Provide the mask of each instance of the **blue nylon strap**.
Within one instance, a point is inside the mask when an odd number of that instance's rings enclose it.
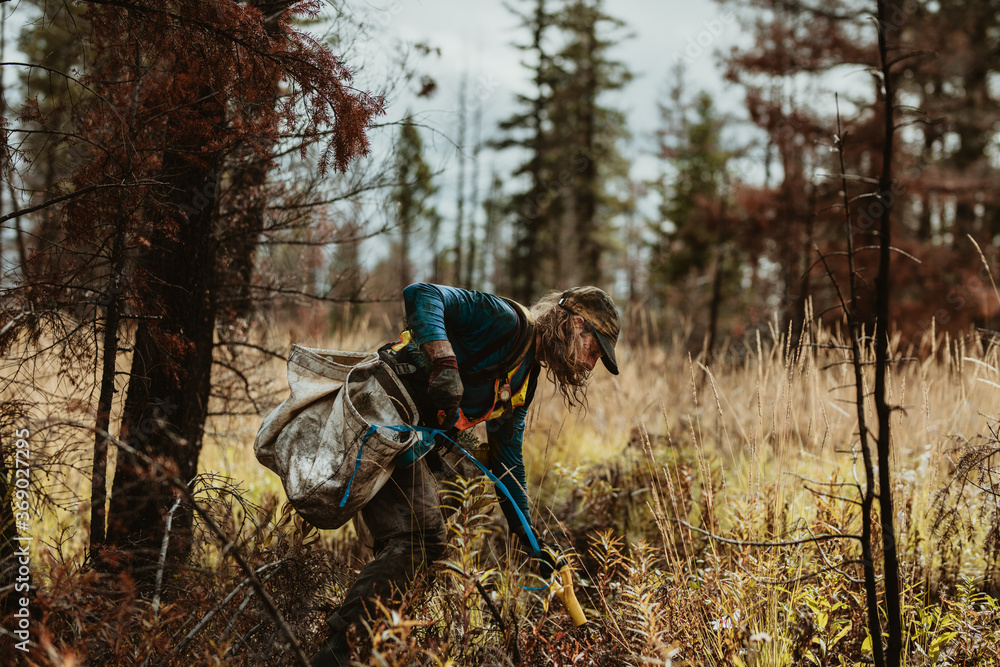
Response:
[[[360,467],[365,444],[366,444],[368,439],[375,431],[379,427],[375,425],[370,425],[362,439],[362,441],[356,456],[355,467],[345,489],[344,495],[339,505],[342,509],[346,503],[349,497],[352,484],[355,477]]]
[[[421,445],[420,449],[429,450],[431,445],[424,443],[432,443],[434,438],[439,435],[446,439],[471,461],[488,477],[510,502],[524,530],[535,558],[541,557],[541,550],[528,521],[506,487],[492,472],[454,440],[446,434],[444,430],[421,426],[405,425],[370,425],[364,436],[356,458],[355,468],[345,490],[344,496],[339,506],[343,507],[349,496],[351,486],[360,466],[364,446],[371,435],[380,428],[398,432],[414,431],[418,436],[418,442],[414,446]]]

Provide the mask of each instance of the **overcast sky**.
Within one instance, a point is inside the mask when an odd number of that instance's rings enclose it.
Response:
[[[442,55],[415,59],[419,71],[435,78],[439,88],[431,100],[417,99],[412,93],[402,92],[388,97],[388,119],[398,119],[408,110],[415,112],[422,126],[428,161],[441,172],[436,179],[440,188],[437,206],[447,225],[456,218],[457,153],[459,93],[461,78],[466,75],[469,99],[482,101],[482,139],[497,138],[497,123],[517,109],[516,93],[531,93],[529,71],[519,63],[524,54],[513,43],[524,43],[529,37],[501,0],[460,1],[456,0],[367,0],[352,3],[353,11],[371,27],[361,47],[367,71],[360,77],[379,84],[390,55],[398,52],[398,43],[425,43],[440,50]],[[627,36],[611,53],[611,57],[624,63],[635,78],[623,91],[606,94],[601,102],[626,113],[627,130],[633,135],[628,146],[621,147],[631,161],[633,179],[654,179],[661,167],[651,155],[654,148],[652,135],[659,124],[657,102],[662,99],[674,64],[679,60],[685,62],[690,93],[703,89],[711,93],[722,110],[742,116],[742,91],[724,84],[715,52],[728,49],[742,38],[732,14],[712,0],[616,0],[605,2],[605,12],[625,22],[616,35]],[[483,151],[478,193],[480,200],[486,195],[493,169],[508,180],[508,192],[520,186],[509,183],[509,172],[523,157],[511,151],[500,153]],[[521,12],[534,5],[524,0],[510,0]],[[473,144],[472,111],[470,107],[467,147]],[[378,244],[371,244],[368,251],[381,255]]]
[[[518,62],[523,55],[512,44],[526,41],[527,35],[501,0],[465,2],[458,0],[374,0],[354,3],[355,12],[373,26],[366,48],[371,59],[393,52],[393,45],[399,41],[412,43],[423,42],[440,49],[442,56],[420,59],[420,68],[434,77],[440,87],[430,102],[403,95],[391,97],[389,117],[398,117],[406,108],[420,112],[422,122],[456,139],[459,82],[465,73],[469,94],[483,101],[483,134],[495,135],[497,122],[515,110],[515,93],[528,93],[530,72]],[[628,127],[634,138],[633,150],[644,152],[651,149],[649,137],[658,124],[656,104],[664,91],[670,70],[679,59],[686,64],[691,89],[708,89],[723,108],[737,112],[741,102],[740,92],[728,89],[723,83],[714,51],[727,48],[739,38],[739,29],[731,14],[712,0],[663,1],[639,0],[617,0],[605,3],[605,11],[626,23],[619,35],[632,35],[612,51],[612,57],[625,63],[635,78],[624,91],[606,95],[602,103],[626,112]],[[511,0],[522,11],[532,5],[522,0]]]
[[[437,167],[452,170],[456,151],[448,142],[457,138],[459,80],[466,75],[469,95],[483,103],[482,137],[496,137],[497,122],[516,110],[515,94],[530,93],[530,72],[519,63],[523,54],[512,45],[528,38],[502,0],[348,0],[350,9],[369,26],[366,39],[359,44],[367,72],[359,77],[358,84],[378,91],[390,62],[400,43],[426,43],[440,50],[441,55],[414,59],[414,63],[438,82],[437,94],[427,101],[402,91],[389,97],[388,119],[399,119],[408,108],[418,113],[421,122],[434,130],[425,133]],[[714,52],[727,48],[739,38],[739,28],[731,14],[712,0],[605,0],[605,11],[626,23],[618,35],[632,35],[613,50],[612,57],[624,62],[635,77],[625,90],[604,96],[603,103],[627,113],[627,128],[632,134],[631,156],[641,177],[649,177],[651,141],[650,136],[658,124],[656,102],[662,96],[671,67],[679,60],[686,62],[690,87],[710,90],[721,107],[737,113],[741,106],[741,92],[724,86]],[[34,12],[15,3],[3,4],[8,55],[12,57],[17,33]],[[519,10],[530,9],[532,3],[522,0],[509,0]],[[16,74],[11,68],[3,68],[4,83],[10,83]],[[484,161],[517,160],[516,156],[486,156]]]

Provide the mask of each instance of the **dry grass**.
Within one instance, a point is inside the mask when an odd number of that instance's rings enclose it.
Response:
[[[540,583],[507,543],[496,511],[482,505],[483,485],[475,481],[450,489],[452,547],[442,564],[420,577],[397,611],[386,613],[369,638],[359,639],[355,659],[373,665],[520,664],[855,665],[867,660],[863,589],[848,577],[859,576],[857,548],[849,540],[778,548],[752,547],[745,542],[786,540],[808,534],[855,533],[860,521],[856,506],[808,490],[850,496],[859,472],[852,372],[831,333],[817,330],[799,349],[789,349],[779,332],[727,351],[710,369],[672,348],[621,349],[621,376],[596,373],[586,413],[568,414],[550,389],[541,390],[530,413],[525,455],[537,523],[563,545],[575,548],[579,578],[578,595],[591,616],[590,630],[574,629],[551,592],[530,590]],[[888,402],[902,407],[893,418],[896,527],[903,566],[907,665],[1000,665],[997,553],[984,547],[997,527],[997,488],[967,486],[941,494],[956,472],[971,471],[968,451],[995,452],[1000,359],[996,345],[928,339],[923,350],[897,350],[898,358],[919,352],[919,359],[892,366]],[[295,664],[286,643],[212,536],[203,534],[197,566],[173,579],[158,607],[133,595],[127,582],[100,581],[81,564],[79,544],[54,539],[36,569],[45,585],[39,594],[40,625],[52,650],[33,653],[35,664],[59,664],[58,657],[74,656],[88,664],[183,664]],[[203,471],[229,479],[200,494],[262,577],[308,652],[323,642],[322,619],[365,558],[349,530],[316,533],[286,510],[278,479],[255,462],[251,445],[260,417],[215,419],[202,456]],[[374,349],[385,336],[375,327],[344,339],[311,343],[319,348]],[[265,409],[283,397],[284,367],[276,361],[260,371],[276,384]],[[51,530],[82,515],[65,509],[48,513]],[[956,509],[952,532],[936,525],[942,509]],[[69,486],[86,499],[84,483]],[[711,540],[702,530],[731,541]]]

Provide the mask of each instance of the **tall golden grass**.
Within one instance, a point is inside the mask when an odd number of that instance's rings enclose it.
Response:
[[[731,540],[758,543],[832,532],[857,533],[860,520],[856,508],[829,496],[857,497],[849,484],[861,479],[856,394],[848,351],[833,331],[812,328],[795,346],[777,329],[725,350],[711,367],[675,348],[650,345],[620,350],[620,376],[595,371],[586,409],[568,413],[553,389],[543,383],[530,412],[524,450],[534,513],[539,524],[565,546],[579,551],[588,604],[618,628],[604,654],[628,661],[627,656],[689,664],[740,664],[766,665],[864,663],[863,587],[830,567],[857,559],[859,550],[849,541],[822,550],[814,546],[773,549],[721,542],[684,527],[685,522]],[[970,522],[968,534],[944,541],[938,526],[940,494],[967,444],[988,441],[1000,407],[1000,351],[982,336],[956,340],[929,337],[907,350],[894,340],[888,402],[899,407],[892,420],[897,539],[903,559],[911,652],[942,654],[956,641],[948,633],[948,597],[963,594],[970,605],[983,603],[975,591],[996,589],[983,540],[996,521]],[[221,464],[206,456],[206,469],[223,469],[252,487],[278,492],[277,480],[255,465],[247,446],[255,425],[251,419]],[[622,578],[616,595],[601,598],[601,566],[607,579]],[[478,556],[497,568],[495,550],[485,549]],[[983,495],[965,510],[975,512],[990,500]],[[870,398],[865,403],[869,425],[876,423]],[[861,571],[850,563],[839,569],[857,578]],[[925,619],[930,609],[942,612],[935,625]],[[323,344],[332,348],[357,342],[342,339]],[[641,569],[620,571],[638,557]]]
[[[585,410],[568,412],[544,381],[529,414],[525,458],[536,525],[575,555],[579,596],[591,619],[590,630],[576,630],[532,570],[506,540],[499,514],[482,500],[486,484],[474,481],[447,487],[454,539],[444,563],[421,575],[398,608],[384,613],[371,633],[358,637],[355,658],[365,664],[520,664],[859,665],[870,659],[856,543],[846,540],[778,547],[753,544],[859,531],[855,484],[864,477],[858,453],[856,394],[847,350],[834,332],[813,327],[795,345],[777,328],[717,353],[711,367],[676,346],[621,346],[619,377],[596,370]],[[224,552],[238,547],[268,578],[265,582],[308,651],[324,641],[323,616],[335,606],[365,556],[351,530],[317,533],[285,507],[279,480],[255,461],[251,445],[262,415],[212,419],[200,463],[206,476],[227,478],[199,495],[231,533],[231,545],[220,545],[206,532],[196,567],[173,583],[166,607],[118,593],[115,615],[100,616],[100,587],[82,562],[83,544],[54,537],[86,515],[86,437],[66,474],[77,478],[63,484],[78,502],[46,506],[47,556],[37,561],[46,636],[52,650],[33,664],[59,664],[51,655],[116,664],[130,654],[172,664],[296,664]],[[1000,349],[979,335],[956,340],[931,335],[907,350],[894,340],[888,403],[899,407],[892,419],[894,519],[902,563],[906,636],[905,665],[1000,664],[1000,611],[995,557],[985,548],[989,533],[997,530],[997,489],[969,487],[962,497],[941,495],[969,447],[994,445],[1000,402]],[[387,338],[384,328],[372,327],[304,343],[331,349],[374,349]],[[262,413],[285,397],[284,366],[277,360],[258,370],[257,382],[274,386],[259,400]],[[960,507],[960,532],[941,530],[941,510]],[[100,641],[86,640],[73,629],[84,618],[95,624]],[[68,581],[74,584],[73,597],[60,592]]]

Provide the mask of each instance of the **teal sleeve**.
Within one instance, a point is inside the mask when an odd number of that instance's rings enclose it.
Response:
[[[514,343],[510,333],[518,331],[518,317],[514,310],[500,298],[481,292],[425,283],[414,283],[403,289],[403,298],[408,327],[413,332],[416,345],[438,340],[450,340],[460,363],[496,341],[504,342],[503,348],[482,362],[488,365],[501,358]]]
[[[498,490],[497,494],[500,505],[511,529],[517,531],[523,530],[522,523],[512,508],[512,502],[518,507],[530,525],[531,521],[526,490],[526,477],[522,452],[523,433],[527,410],[526,406],[520,406],[514,410],[513,414],[488,421],[486,425],[490,456],[489,467],[491,471],[504,485],[510,494],[510,498]],[[509,420],[513,420],[513,429],[510,428]]]

